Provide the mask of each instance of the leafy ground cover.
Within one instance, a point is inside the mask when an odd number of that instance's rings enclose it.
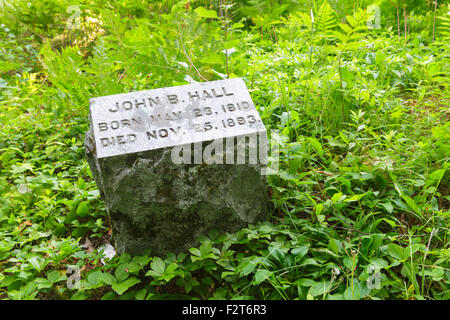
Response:
[[[0,299],[427,299],[449,299],[450,270],[448,245],[450,128],[449,121],[449,7],[439,2],[351,1],[247,1],[114,1],[21,0],[0,2],[0,221]],[[102,246],[110,240],[111,232],[103,204],[84,157],[83,141],[88,127],[88,101],[90,97],[226,78],[242,76],[268,130],[277,130],[280,147],[279,174],[270,176],[271,221],[251,226],[231,235],[212,230],[201,238],[199,246],[184,253],[162,257],[119,255],[104,260]],[[369,5],[377,5],[381,12],[380,29],[366,27],[373,19]]]

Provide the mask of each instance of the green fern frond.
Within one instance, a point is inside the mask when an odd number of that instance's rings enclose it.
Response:
[[[363,42],[357,41],[361,39],[361,33],[362,33],[368,30],[367,21],[369,14],[362,9],[358,9],[353,17],[351,16],[347,16],[347,23],[338,23],[339,26],[342,31],[335,31],[334,33],[335,37],[339,40],[338,50],[354,50],[361,46]]]
[[[309,31],[312,27],[312,20],[310,15],[306,13],[302,12],[297,12],[295,13],[290,15],[288,19],[284,20],[286,24],[287,24],[292,27],[298,27],[296,28],[306,27]]]
[[[450,38],[450,19],[449,12],[448,10],[445,14],[445,15],[437,17],[438,18],[440,22],[440,26],[437,28],[438,32],[442,37],[442,40],[449,40]],[[450,10],[450,6],[449,4],[449,8]]]
[[[349,24],[354,30],[358,29],[359,30],[366,30],[368,29],[367,25],[367,21],[370,15],[365,11],[359,8],[356,12],[354,17],[350,16],[346,17]]]
[[[326,33],[331,30],[335,28],[337,25],[337,19],[335,11],[333,9],[327,1],[324,1],[317,12],[315,22],[315,30],[321,33]]]

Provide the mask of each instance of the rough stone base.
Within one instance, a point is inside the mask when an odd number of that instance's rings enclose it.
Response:
[[[86,157],[110,218],[113,234],[113,243],[118,253],[127,252],[133,254],[141,254],[151,249],[152,254],[161,255],[167,252],[180,252],[196,245],[196,240],[201,233],[206,234],[211,228],[222,232],[235,232],[251,223],[267,219],[268,211],[268,201],[265,176],[261,175],[260,165],[223,165],[219,164],[179,165],[174,164],[171,159],[171,149],[160,149],[113,157],[97,159],[91,130],[86,135],[85,145]]]

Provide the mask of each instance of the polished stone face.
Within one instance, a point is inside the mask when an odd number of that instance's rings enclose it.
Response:
[[[267,132],[248,92],[244,81],[240,78],[223,80],[121,94],[94,98],[90,99],[90,109],[91,125],[93,129],[97,158],[102,158],[182,145],[204,141],[212,141],[218,139]]]

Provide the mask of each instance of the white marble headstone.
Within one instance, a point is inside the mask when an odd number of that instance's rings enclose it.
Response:
[[[97,158],[102,158],[125,154],[175,146],[236,136],[241,136],[267,132],[254,105],[244,82],[240,77],[235,79],[223,80],[121,94],[94,98],[90,99],[90,113],[96,147]]]

